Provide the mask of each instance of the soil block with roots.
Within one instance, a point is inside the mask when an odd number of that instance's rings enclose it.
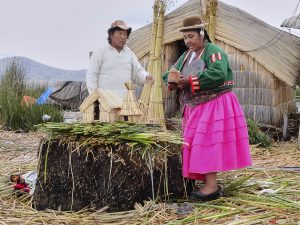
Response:
[[[98,145],[88,146],[70,141],[66,142],[59,140],[51,140],[47,139],[42,141],[39,153],[38,178],[33,200],[36,209],[41,210],[48,208],[56,210],[72,210],[77,211],[87,207],[97,209],[108,206],[108,211],[123,211],[133,209],[135,203],[143,203],[143,201],[155,198],[164,201],[168,199],[182,199],[191,190],[192,186],[191,182],[186,181],[182,178],[180,148],[175,154],[162,154],[154,159],[152,152],[146,152],[143,156],[137,151],[128,150],[128,146],[124,145]]]

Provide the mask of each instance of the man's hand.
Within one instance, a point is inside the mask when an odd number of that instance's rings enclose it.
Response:
[[[189,76],[184,76],[180,75],[179,80],[178,88],[182,90],[183,89],[189,86],[190,86],[190,82],[189,78],[190,80]]]
[[[146,77],[146,83],[148,83],[152,85],[153,85],[155,81],[154,76],[153,76],[150,74],[149,73]]]

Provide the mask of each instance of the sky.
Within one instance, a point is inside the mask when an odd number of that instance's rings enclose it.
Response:
[[[152,21],[152,10],[153,0],[0,0],[0,58],[11,56],[23,56],[54,67],[65,69],[85,69],[88,67],[89,55],[89,51],[93,51],[107,43],[107,30],[113,21],[117,19],[122,19],[135,30],[143,26]],[[300,14],[300,6],[295,10],[300,0],[222,0],[222,2],[235,6],[253,15],[267,23],[275,27],[280,28],[280,24],[287,18],[291,17],[296,13]],[[186,0],[173,0],[173,4],[170,6],[169,11],[173,10],[188,1]],[[300,37],[300,29],[291,31]]]

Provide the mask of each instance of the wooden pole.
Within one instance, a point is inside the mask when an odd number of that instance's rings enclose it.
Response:
[[[287,139],[287,135],[288,121],[288,117],[286,113],[284,113],[283,118],[283,139],[286,140]]]
[[[298,149],[300,149],[300,127],[299,125],[298,138]]]

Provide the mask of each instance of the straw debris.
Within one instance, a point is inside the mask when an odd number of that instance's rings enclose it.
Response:
[[[1,131],[0,141],[0,224],[88,224],[114,224],[118,225],[125,224],[226,224],[234,225],[241,224],[297,224],[300,220],[299,210],[300,204],[300,174],[290,168],[300,168],[299,159],[300,154],[296,141],[275,143],[269,148],[259,148],[255,146],[251,146],[253,161],[253,168],[229,173],[220,174],[219,181],[225,188],[225,193],[223,197],[217,200],[209,202],[191,202],[194,212],[184,215],[177,214],[177,209],[187,200],[180,200],[162,203],[147,201],[143,204],[136,204],[134,210],[114,213],[106,213],[106,207],[98,210],[86,209],[76,212],[67,212],[51,210],[37,211],[31,207],[31,198],[27,196],[17,197],[13,194],[8,178],[11,173],[19,172],[21,173],[36,168],[37,160],[36,151],[40,137],[33,133],[24,135]],[[265,189],[277,191],[272,194],[258,194]]]

